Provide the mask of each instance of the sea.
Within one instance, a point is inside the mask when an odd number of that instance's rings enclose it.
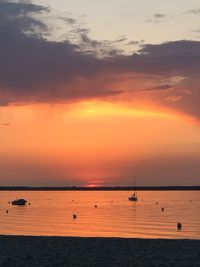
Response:
[[[134,192],[128,191],[0,191],[0,235],[20,235],[43,236],[59,236],[100,237],[146,238],[183,239],[200,239],[200,191],[137,191],[138,201],[133,203],[127,199]],[[24,198],[28,200],[27,205],[23,206],[15,206],[11,205],[11,201],[18,198]],[[177,222],[182,223],[182,229],[177,231]],[[73,218],[74,213],[76,218]]]

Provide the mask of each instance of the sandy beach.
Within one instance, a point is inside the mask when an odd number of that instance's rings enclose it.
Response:
[[[189,266],[200,266],[200,240],[167,240],[159,239],[155,240],[151,239],[133,239],[111,238],[91,238],[57,237],[2,236],[1,236],[0,237],[0,266],[4,267],[9,266],[25,266],[29,267],[34,266],[71,266],[69,267],[78,266],[124,266],[139,266],[153,266]]]

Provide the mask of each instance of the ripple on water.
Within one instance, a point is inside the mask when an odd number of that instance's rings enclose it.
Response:
[[[143,191],[137,193],[140,197],[138,203],[132,203],[127,200],[131,192],[121,191],[100,191],[96,192],[92,191],[88,192],[68,191],[38,191],[30,192],[32,191],[14,192],[5,191],[1,192],[0,207],[0,234],[40,235],[69,236],[92,236],[158,238],[189,238],[193,239],[200,238],[200,217],[199,213],[200,207],[200,196],[199,192],[193,191],[163,191]],[[21,207],[12,206],[7,202],[17,197],[23,197],[27,199],[31,202],[31,206]],[[183,222],[183,231],[177,231],[176,225],[177,221]],[[78,215],[76,220],[71,219],[74,213]],[[164,212],[160,212],[162,207],[164,207]],[[94,205],[98,206],[96,209]],[[9,212],[6,213],[7,208]]]

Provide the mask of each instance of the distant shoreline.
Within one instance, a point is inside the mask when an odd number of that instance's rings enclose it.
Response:
[[[0,266],[6,266],[10,267],[17,266],[35,266],[39,267],[48,266],[66,266],[75,267],[84,266],[91,267],[96,266],[96,267],[137,266],[149,267],[150,266],[169,266],[173,267],[180,266],[184,267],[189,266],[200,266],[200,257],[199,252],[200,240],[186,240],[150,239],[106,238],[96,238],[64,237],[9,236],[0,236]]]
[[[74,186],[70,187],[36,187],[16,186],[0,186],[0,191],[129,191],[133,190],[146,191],[198,191],[200,190],[200,186],[144,186],[130,187],[129,186],[123,187],[78,187]]]

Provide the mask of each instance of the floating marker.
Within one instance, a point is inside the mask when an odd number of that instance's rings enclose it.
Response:
[[[182,223],[178,222],[177,223],[177,230],[181,230],[182,228]]]

